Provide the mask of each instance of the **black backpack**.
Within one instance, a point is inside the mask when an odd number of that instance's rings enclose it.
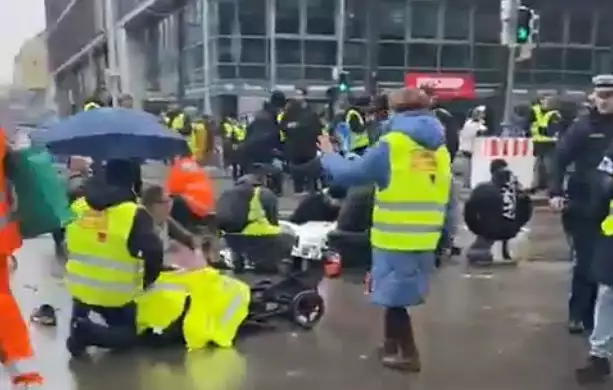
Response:
[[[249,204],[254,192],[254,187],[251,185],[239,185],[231,189],[223,192],[216,202],[216,219],[220,230],[227,233],[240,233],[248,224]]]

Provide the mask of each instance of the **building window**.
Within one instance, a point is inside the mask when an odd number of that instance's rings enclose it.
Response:
[[[266,36],[267,16],[266,0],[240,0],[239,5],[239,12],[238,12],[240,27],[240,35],[261,36]]]
[[[217,54],[219,63],[234,63],[232,39],[228,38],[217,38]]]
[[[344,48],[344,65],[353,66],[363,66],[366,64],[367,56],[367,47],[365,42],[346,42]]]
[[[237,9],[235,1],[223,1],[218,3],[218,24],[219,22],[218,33],[220,35],[232,35],[236,29],[237,15]]]
[[[597,74],[606,73],[610,73],[613,69],[613,56],[610,48],[603,50],[597,50],[594,54],[594,73]]]
[[[562,11],[553,9],[547,9],[540,12],[540,28],[539,39],[541,42],[552,43],[563,43],[564,15]]]
[[[445,7],[444,18],[444,39],[453,40],[468,40],[470,33],[470,18],[471,10],[470,6],[465,4],[452,2],[447,2]]]
[[[501,68],[502,64],[502,51],[500,46],[490,45],[476,45],[474,48],[474,68],[479,69],[497,69]]]
[[[360,0],[346,0],[346,35],[348,39],[357,39],[365,37],[367,22],[366,8]]]
[[[406,73],[404,68],[380,68],[377,73],[378,80],[383,82],[394,83],[403,83],[405,73]]]
[[[266,79],[266,66],[242,65],[238,68],[239,78],[244,79],[259,80]]]
[[[277,62],[280,64],[302,64],[302,41],[298,40],[278,39],[276,41],[276,52]]]
[[[564,73],[563,76],[564,80],[564,84],[569,85],[583,86],[591,84],[591,79],[593,75],[590,73]]]
[[[276,0],[276,18],[275,22],[276,28],[276,33],[281,34],[299,34],[300,30],[300,4],[299,0]]]
[[[305,40],[304,43],[306,56],[305,54],[304,63],[312,65],[330,65],[332,66],[336,64],[337,46],[336,41],[314,40]]]
[[[407,27],[407,14],[406,1],[402,0],[384,0],[375,6],[380,9],[379,14],[382,19],[378,21],[379,35],[379,39],[384,40],[405,41]]]
[[[236,79],[237,77],[236,67],[233,65],[219,65],[217,68],[218,77],[221,79]]]
[[[407,54],[406,63],[409,68],[413,67],[424,68],[437,68],[437,62],[438,46],[431,44],[409,44],[407,47]]]
[[[266,63],[268,59],[267,42],[265,39],[253,39],[245,38],[241,40],[241,45],[240,62],[245,63]]]
[[[476,83],[481,84],[499,84],[501,80],[501,74],[499,70],[476,70],[474,73]]]
[[[313,81],[330,81],[332,78],[332,67],[320,67],[306,66],[305,69],[305,79]]]
[[[562,69],[563,59],[563,49],[559,48],[552,48],[540,47],[534,51],[535,57],[535,63],[534,70],[557,70]]]
[[[441,47],[440,58],[440,68],[471,68],[471,54],[469,45],[444,45]]]
[[[582,12],[582,11],[574,9],[568,13],[569,22],[568,27],[568,43],[575,44],[593,44],[593,35],[595,20],[593,20],[593,13],[588,11]]]
[[[303,66],[277,66],[277,78],[278,80],[294,82],[294,83],[298,80],[304,80],[303,70]]]
[[[608,13],[598,13],[596,39],[595,45],[599,47],[609,47],[613,46],[613,35],[610,27],[611,21],[610,17]]]
[[[328,35],[332,36],[335,35],[336,1],[324,0],[309,0],[305,3],[307,4],[306,15],[306,34],[323,35]]]
[[[411,24],[411,37],[413,38],[432,39],[437,37],[437,34],[439,22],[439,10],[440,4],[435,2],[419,1],[412,1],[410,4]]]
[[[565,70],[572,71],[579,71],[592,72],[592,57],[593,51],[590,49],[568,48],[565,51]]]
[[[202,68],[204,61],[204,48],[202,44],[199,44],[187,50],[188,55],[187,58],[188,58],[187,65],[190,70],[191,71],[195,69]]]
[[[536,84],[540,84],[551,85],[558,84],[563,82],[563,75],[561,72],[549,71],[537,71],[533,73],[533,82]]]
[[[405,67],[405,44],[401,43],[380,43],[378,53],[378,62],[379,66],[388,67]]]
[[[500,11],[497,3],[493,2],[481,3],[476,6],[473,19],[474,39],[476,43],[489,43],[496,44],[500,43],[500,31],[501,27],[500,20]]]

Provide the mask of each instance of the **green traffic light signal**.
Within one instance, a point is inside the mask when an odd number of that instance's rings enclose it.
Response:
[[[349,86],[345,83],[340,83],[338,87],[340,92],[347,92],[349,90]]]
[[[529,33],[527,28],[520,27],[517,31],[517,42],[519,43],[523,43],[527,41],[529,36]]]

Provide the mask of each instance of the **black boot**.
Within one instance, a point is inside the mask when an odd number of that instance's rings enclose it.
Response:
[[[570,319],[567,326],[569,333],[575,335],[582,334],[585,332],[585,328],[582,322],[577,320],[574,320]]]
[[[590,356],[588,363],[585,367],[576,370],[575,374],[577,382],[581,385],[586,385],[596,383],[603,383],[610,377],[611,371],[610,363],[608,359],[594,356]]]

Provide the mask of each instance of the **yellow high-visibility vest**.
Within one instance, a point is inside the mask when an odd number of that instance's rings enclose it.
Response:
[[[260,193],[261,189],[258,185],[254,190],[249,205],[248,223],[241,233],[242,235],[251,236],[257,236],[276,235],[281,232],[281,227],[272,225],[268,220],[260,200]]]
[[[68,247],[69,257],[66,267],[66,273],[65,280],[67,288],[72,297],[86,304],[107,307],[120,307],[132,301],[142,288],[141,260],[131,255],[127,248],[128,238],[138,206],[133,202],[125,202],[102,211],[97,211],[91,208],[83,197],[73,203],[71,207],[76,216],[75,221],[66,226],[66,239]]]
[[[218,271],[209,267],[196,270],[188,271],[179,270],[162,272],[153,287],[137,298],[137,329],[139,333],[150,330],[156,333],[163,333],[167,328],[180,319],[186,308],[187,298],[191,299],[183,320],[182,329],[187,348],[191,350],[204,348],[208,343],[212,342],[221,347],[231,347],[239,327],[247,316],[250,299],[250,288],[242,281],[223,275]]]
[[[370,142],[368,134],[365,130],[360,133],[356,133],[350,129],[350,150],[353,150],[363,148],[369,146]],[[361,114],[357,110],[353,109],[349,109],[345,116],[345,122],[349,125],[351,121],[354,117],[358,119],[361,127],[364,127],[365,122]]]
[[[98,103],[94,102],[90,102],[86,104],[85,104],[83,108],[84,111],[89,111],[95,109],[101,108],[101,107]]]
[[[555,110],[544,112],[540,105],[536,105],[532,106],[532,110],[535,118],[531,125],[530,129],[533,142],[555,142],[556,138],[551,136],[541,135],[541,129],[545,129],[548,127],[552,117],[555,115],[559,115],[559,112]]]
[[[441,146],[435,151],[424,148],[405,134],[393,130],[380,138],[389,145],[390,173],[390,183],[385,189],[377,189],[375,196],[375,203],[373,211],[373,225],[371,229],[371,243],[374,248],[402,251],[430,251],[435,249],[440,238],[449,197],[451,181],[451,158],[445,146]]]

